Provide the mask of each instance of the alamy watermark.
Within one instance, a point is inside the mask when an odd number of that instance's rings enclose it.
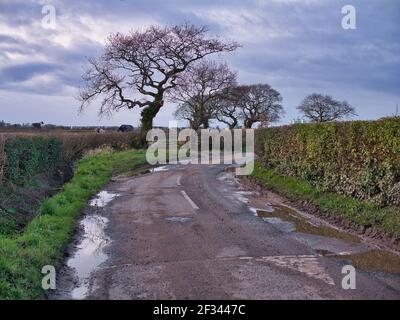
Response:
[[[342,280],[341,285],[343,289],[347,290],[352,289],[352,290],[356,289],[356,269],[351,265],[346,265],[342,267],[342,274],[346,274],[345,275]]]
[[[41,273],[45,275],[42,279],[42,288],[45,290],[50,290],[48,289],[55,290],[56,288],[56,271],[54,266],[50,265],[46,265],[42,267]]]
[[[57,25],[56,16],[56,8],[52,5],[44,5],[42,8],[41,12],[43,16],[41,22],[43,28],[46,29],[55,30]]]
[[[236,175],[250,175],[254,168],[254,129],[203,129],[196,131],[188,128],[179,130],[176,121],[170,121],[168,133],[161,129],[153,129],[148,132],[146,139],[150,144],[146,153],[146,158],[148,163],[153,165],[160,164],[237,164]]]
[[[346,30],[354,30],[357,28],[356,23],[356,9],[354,6],[350,5],[347,5],[343,6],[341,11],[344,16],[342,18],[341,24],[343,29]]]

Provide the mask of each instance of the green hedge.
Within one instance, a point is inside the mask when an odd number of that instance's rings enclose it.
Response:
[[[9,181],[18,184],[23,184],[28,179],[37,174],[53,170],[60,160],[61,154],[61,142],[54,138],[34,137],[16,137],[6,139],[4,149],[7,156],[4,176]]]
[[[282,174],[301,178],[324,191],[330,191],[354,197],[358,199],[370,201],[378,205],[383,206],[391,204],[400,205],[400,119],[384,119],[386,120],[370,121],[340,122],[319,124],[300,124],[256,130],[256,152],[265,166],[276,170]]]
[[[80,159],[90,150],[108,148],[118,151],[133,148],[137,149],[142,147],[141,142],[136,132],[128,133],[123,133],[113,132],[101,134],[91,133],[77,133],[61,132],[56,134],[46,134],[26,135],[22,133],[13,135],[0,135],[0,184],[5,181],[16,184],[23,185],[37,174],[54,172],[58,165],[69,165]]]

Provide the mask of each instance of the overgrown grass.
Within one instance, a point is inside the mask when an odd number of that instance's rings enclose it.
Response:
[[[324,192],[313,186],[308,182],[292,177],[284,176],[271,169],[267,169],[258,162],[256,162],[252,177],[254,180],[270,189],[279,193],[292,200],[305,200],[313,204],[322,210],[327,210],[340,216],[344,217],[357,224],[365,226],[377,226],[382,230],[390,233],[400,238],[400,208],[392,206],[381,208],[371,203],[346,196],[328,192]]]
[[[58,265],[64,249],[69,241],[75,225],[76,218],[85,206],[89,198],[98,192],[104,185],[108,183],[112,175],[128,171],[133,168],[145,163],[145,151],[125,151],[123,152],[110,152],[89,156],[79,161],[73,179],[65,185],[62,192],[45,201],[40,208],[40,214],[28,224],[23,234],[13,237],[0,236],[0,299],[37,299],[42,297],[41,280],[43,276],[40,271],[44,265]]]

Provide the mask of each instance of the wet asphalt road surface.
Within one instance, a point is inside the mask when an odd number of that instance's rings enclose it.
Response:
[[[270,210],[273,205],[281,205],[285,200],[272,193],[265,196],[244,189],[232,173],[225,171],[225,165],[170,165],[163,169],[136,177],[116,177],[106,191],[119,195],[94,213],[101,215],[104,229],[92,236],[103,244],[90,251],[90,246],[80,248],[92,257],[100,254],[102,258],[92,271],[86,264],[85,275],[86,288],[82,288],[82,280],[72,275],[76,271],[66,265],[61,275],[59,290],[53,298],[71,298],[71,292],[75,291],[74,298],[99,299],[400,299],[400,277],[382,273],[370,273],[357,269],[355,290],[343,290],[342,285],[342,268],[348,261],[322,255],[320,251],[336,254],[364,252],[371,249],[368,244],[351,242],[319,235],[295,232],[290,223],[275,219],[264,220],[255,215],[255,208]],[[70,257],[77,256],[75,245],[70,252]]]

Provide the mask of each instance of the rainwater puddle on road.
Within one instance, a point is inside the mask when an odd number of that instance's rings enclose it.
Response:
[[[116,197],[120,195],[119,194],[113,193],[106,191],[102,191],[98,193],[95,198],[90,201],[89,204],[90,206],[99,207],[104,207]]]
[[[186,222],[192,220],[192,218],[188,217],[180,217],[174,216],[172,217],[166,217],[165,220],[172,222],[182,222],[180,223]]]
[[[263,208],[259,208],[251,207],[249,208],[252,213],[253,211],[254,215],[258,216],[257,212],[260,211],[260,212],[265,211],[271,213],[275,211],[275,208],[269,203],[267,203]]]
[[[235,198],[244,203],[249,203],[249,199],[246,197],[248,196],[257,194],[255,192],[249,191],[235,191],[234,194]]]
[[[155,167],[150,169],[150,172],[153,173],[158,172],[167,171],[169,170],[168,166],[158,166],[160,167]]]
[[[320,235],[357,243],[360,243],[360,238],[355,235],[341,231],[331,227],[322,225],[316,225],[312,224],[305,218],[292,209],[281,205],[271,205],[268,209],[263,209],[249,208],[252,211],[256,210],[256,215],[267,222],[275,225],[280,229],[286,228],[282,223],[286,222],[291,224],[293,227],[292,231],[310,234]],[[383,272],[396,275],[400,275],[400,256],[389,251],[383,250],[372,250],[359,253],[340,252],[336,253],[326,250],[315,250],[319,255],[332,258],[349,261],[355,267],[362,270],[372,272]],[[287,230],[291,229],[287,225]]]
[[[89,287],[90,274],[102,263],[107,260],[107,256],[103,251],[104,247],[109,243],[110,239],[105,234],[104,230],[108,222],[107,218],[96,215],[92,215],[84,218],[80,223],[84,228],[84,234],[82,239],[78,246],[74,256],[68,260],[67,264],[69,267],[74,269],[79,281],[76,287],[73,289],[71,294],[73,299],[83,299],[86,297]]]
[[[225,172],[227,171],[223,172],[217,176],[217,180],[218,180],[232,186],[237,184],[238,182],[238,180],[232,172]]]
[[[286,230],[296,231],[303,233],[312,234],[330,237],[348,241],[360,243],[359,237],[349,233],[343,232],[334,228],[328,226],[322,225],[315,225],[311,223],[305,218],[298,214],[295,210],[285,206],[279,205],[271,205],[265,209],[256,209],[256,215],[266,221],[270,223],[274,223],[278,225],[285,222],[291,224],[293,228],[289,228],[289,226],[285,226]],[[271,210],[272,207],[275,210]]]
[[[392,274],[400,276],[400,256],[393,253],[389,251],[381,250],[372,250],[366,252],[344,255],[332,255],[331,257],[339,259],[351,261],[351,264],[355,267],[362,270],[372,272],[383,272]]]

